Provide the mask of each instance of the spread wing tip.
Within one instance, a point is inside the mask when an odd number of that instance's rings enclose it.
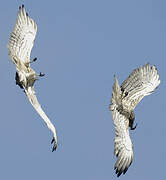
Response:
[[[114,167],[115,172],[118,178],[121,174],[125,174],[132,163],[133,159],[133,156],[130,157],[126,158],[128,159],[124,158],[118,158],[118,159]]]

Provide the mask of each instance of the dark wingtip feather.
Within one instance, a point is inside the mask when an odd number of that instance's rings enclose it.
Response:
[[[118,171],[117,176],[118,178],[122,173],[122,171]]]
[[[122,174],[122,171],[121,170],[117,170],[119,169],[115,167],[114,169],[116,169],[117,178],[118,177]]]
[[[51,144],[53,144],[52,152],[55,151],[57,149],[57,143],[56,143],[55,138],[52,139]],[[53,143],[54,143],[54,144]]]
[[[55,141],[54,137],[51,142],[51,144]]]
[[[19,9],[20,11],[23,7],[24,9],[24,5],[23,3],[20,7],[19,5]]]
[[[128,169],[131,164],[130,162],[130,165],[127,167],[122,171],[122,169],[119,169],[118,171],[118,167],[115,166],[114,169],[115,170],[117,171],[115,172],[117,175],[118,178],[122,173],[125,174],[126,173]]]
[[[55,143],[52,149],[52,153],[54,150],[55,152],[57,148],[57,144]]]
[[[126,167],[123,172],[124,175],[127,171],[129,169],[127,168],[129,167]]]

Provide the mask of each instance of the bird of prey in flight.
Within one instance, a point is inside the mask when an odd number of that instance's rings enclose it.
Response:
[[[114,123],[115,129],[114,150],[114,154],[117,158],[114,168],[116,171],[117,176],[119,177],[122,173],[125,174],[131,164],[133,160],[133,146],[130,137],[128,128],[130,127],[131,130],[135,130],[136,126],[134,126],[134,122],[135,116],[133,111],[136,106],[143,98],[145,96],[149,95],[159,86],[160,82],[159,76],[156,67],[153,65],[152,67],[148,62],[147,64],[134,70],[124,82],[120,86],[117,79],[115,75],[114,76],[114,82],[111,101],[110,110],[112,113],[112,118]]]
[[[57,139],[56,130],[54,126],[49,119],[45,113],[42,109],[41,106],[38,101],[35,93],[34,86],[35,81],[37,80],[39,76],[45,76],[42,73],[38,74],[33,70],[30,66],[31,63],[37,60],[37,58],[34,58],[31,62],[30,57],[31,52],[34,42],[37,31],[37,26],[35,22],[32,18],[30,18],[24,7],[24,5],[23,5],[19,7],[19,9],[17,19],[13,30],[10,36],[8,45],[9,55],[13,63],[15,64],[16,68],[16,75],[15,77],[16,83],[19,87],[23,89],[26,94],[28,99],[37,112],[43,119],[49,129],[52,131],[53,135],[53,139],[51,143],[53,143],[53,146],[52,151],[56,150],[57,146]]]

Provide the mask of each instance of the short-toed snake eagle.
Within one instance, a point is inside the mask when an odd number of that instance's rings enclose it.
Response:
[[[16,84],[20,86],[20,88],[23,88],[27,96],[27,97],[32,105],[38,113],[43,119],[48,127],[52,132],[53,133],[53,137],[52,144],[53,142],[53,147],[52,151],[56,150],[57,146],[57,139],[56,130],[54,126],[49,119],[45,113],[42,109],[41,106],[38,101],[35,93],[34,86],[35,81],[38,79],[38,76],[43,76],[44,74],[39,73],[39,75],[30,67],[30,63],[36,60],[36,58],[34,58],[31,62],[30,60],[30,56],[31,52],[34,42],[37,31],[37,26],[35,22],[32,18],[30,18],[26,11],[24,7],[24,5],[23,5],[19,7],[19,10],[16,22],[13,30],[10,36],[9,42],[8,45],[9,54],[13,63],[15,64],[16,68]]]
[[[132,131],[136,126],[134,128],[134,122],[135,116],[133,111],[137,104],[141,101],[143,97],[149,95],[158,87],[160,83],[159,76],[157,70],[155,66],[151,66],[148,62],[147,64],[141,67],[134,70],[129,76],[122,84],[121,86],[120,86],[116,77],[115,75],[114,78],[114,82],[111,101],[110,110],[112,112],[112,116],[115,128],[114,152],[114,153],[117,158],[117,159],[116,163],[114,167],[116,171],[117,176],[119,177],[122,173],[125,174],[131,164],[133,160],[133,146],[130,137],[128,128],[130,127]]]

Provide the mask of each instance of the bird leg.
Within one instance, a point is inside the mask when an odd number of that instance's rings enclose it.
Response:
[[[29,62],[32,63],[36,61],[37,59],[37,58],[36,56],[33,60],[32,58],[32,61]]]
[[[45,76],[45,74],[40,72],[39,76],[41,77]]]
[[[129,120],[129,124],[130,130],[135,130],[137,126],[137,123],[134,127],[134,124],[135,116],[133,111],[130,112]]]
[[[135,130],[137,126],[137,122],[136,125],[131,127],[130,126],[130,130]]]
[[[35,62],[37,59],[36,57],[30,61],[26,63],[25,64],[26,67],[29,67],[31,63]]]

